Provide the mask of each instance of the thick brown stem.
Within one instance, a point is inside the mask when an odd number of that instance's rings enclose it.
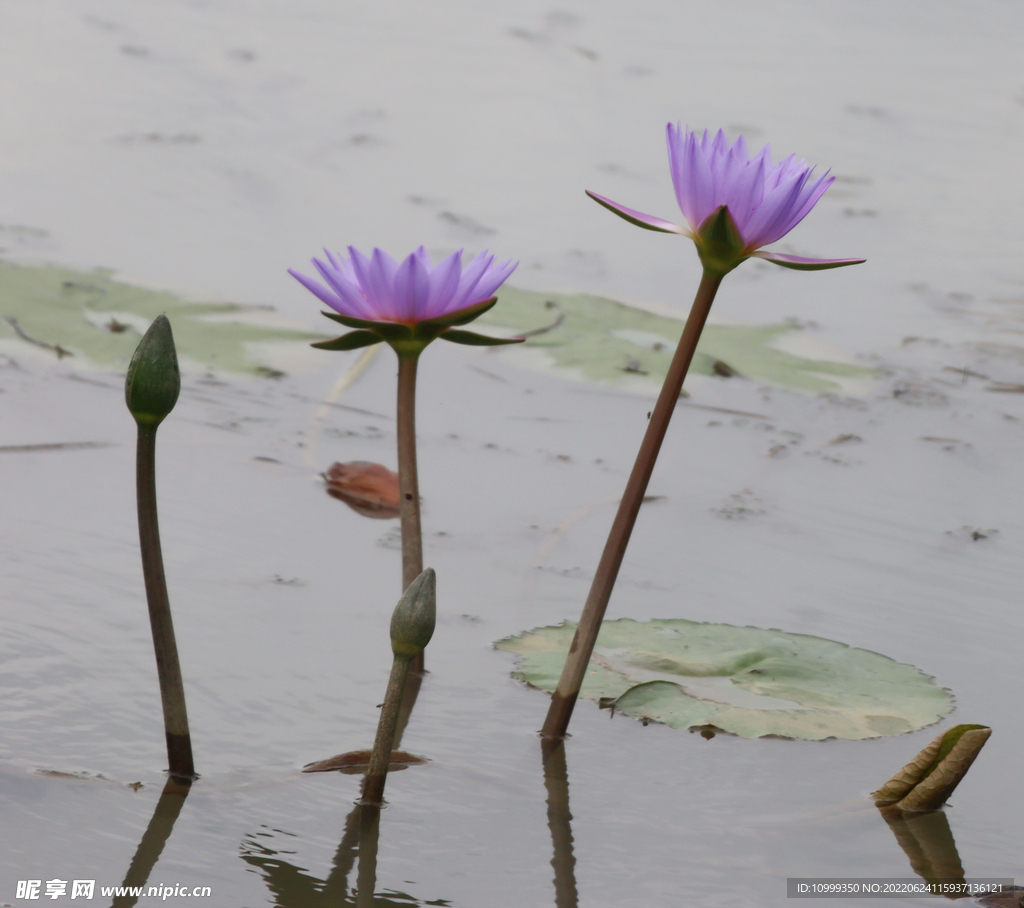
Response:
[[[195,775],[182,678],[172,621],[162,557],[158,526],[155,479],[155,455],[156,427],[138,425],[137,465],[137,500],[142,564],[160,687],[170,771],[172,775],[190,779]]]
[[[648,483],[702,331],[723,275],[705,270],[690,313],[661,391],[650,417],[646,431],[612,526],[558,684],[553,696],[542,731],[545,738],[559,738],[565,735],[601,625]]]
[[[399,354],[397,409],[397,435],[400,495],[400,508],[402,551],[402,591],[406,589],[423,572],[422,538],[416,450],[415,417],[415,396],[418,353],[412,354]],[[414,658],[409,670],[419,673],[424,671],[423,654]]]
[[[391,759],[406,682],[410,669],[410,658],[395,655],[386,693],[380,716],[375,740],[367,773],[364,780],[361,804],[379,807],[382,801],[386,778]]]

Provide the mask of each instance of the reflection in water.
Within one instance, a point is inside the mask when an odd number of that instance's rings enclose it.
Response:
[[[139,844],[122,884],[123,887],[144,887],[170,835],[191,787],[191,780],[171,776],[168,780],[158,802],[152,818]],[[137,902],[137,896],[115,896],[111,908],[132,908]]]
[[[553,846],[553,857],[551,863],[554,870],[555,900],[556,908],[578,908],[578,895],[575,877],[575,861],[569,804],[569,789],[566,758],[563,739],[542,738],[541,742],[545,785],[547,793],[547,818]]]
[[[357,908],[373,908],[375,900],[377,851],[379,842],[380,810],[379,805],[359,805],[360,842],[356,899]]]
[[[404,892],[393,890],[376,891],[376,862],[379,832],[380,809],[357,804],[347,817],[344,832],[326,879],[318,879],[280,857],[294,852],[272,849],[257,837],[272,838],[274,830],[247,837],[242,844],[241,858],[261,874],[273,898],[272,904],[278,908],[394,908],[414,906],[445,906],[451,903],[443,899],[422,901]],[[358,857],[357,885],[351,889],[347,882]]]
[[[242,842],[241,858],[261,874],[274,899],[275,908],[337,908],[342,905],[357,908],[388,908],[400,906],[443,906],[451,904],[443,899],[420,901],[407,893],[392,890],[376,893],[376,862],[379,838],[380,808],[357,803],[347,817],[342,838],[337,849],[327,878],[322,880],[309,874],[302,868],[281,859],[281,855],[295,853],[289,850],[273,849],[259,839],[273,838],[274,834],[292,835],[275,829],[248,836]],[[393,747],[398,750],[420,690],[423,675],[411,672],[407,679],[400,708]],[[350,889],[347,881],[358,858],[356,887]],[[330,759],[337,762],[345,755]]]
[[[964,872],[946,814],[943,810],[914,814],[906,814],[897,808],[880,807],[879,811],[894,834],[900,846],[908,858],[912,871],[930,883],[945,882],[964,883]],[[946,898],[956,899],[964,896],[950,895]]]

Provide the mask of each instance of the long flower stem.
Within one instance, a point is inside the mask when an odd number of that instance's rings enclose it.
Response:
[[[195,775],[182,678],[169,603],[158,528],[155,475],[155,458],[156,426],[140,424],[138,428],[137,461],[137,501],[142,564],[160,687],[170,771],[172,775],[190,779]]]
[[[705,269],[687,321],[655,406],[611,529],[541,733],[544,738],[560,738],[565,735],[621,564],[660,449],[706,320],[723,275]]]
[[[400,498],[400,509],[402,552],[402,586],[403,592],[423,571],[423,561],[416,449],[415,418],[415,396],[418,353],[408,354],[399,354],[397,405],[397,434]],[[410,670],[419,673],[424,671],[423,655],[413,658]]]

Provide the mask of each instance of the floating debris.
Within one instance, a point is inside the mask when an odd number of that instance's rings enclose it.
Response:
[[[380,464],[362,461],[346,463],[334,462],[323,475],[328,494],[342,501],[359,514],[376,519],[390,519],[398,517],[400,513],[399,475]]]

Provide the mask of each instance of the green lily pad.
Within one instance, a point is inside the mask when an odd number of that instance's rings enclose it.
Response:
[[[747,738],[771,736],[817,740],[828,738],[865,739],[910,732],[932,724],[952,709],[953,697],[917,668],[869,651],[822,638],[779,631],[672,619],[645,622],[622,619],[604,622],[579,696],[612,702],[615,710],[645,721],[655,721],[679,728],[709,726]],[[496,648],[519,655],[520,670],[512,675],[536,688],[554,691],[577,625],[567,623],[537,629],[497,642]]]
[[[683,329],[683,320],[654,314],[605,298],[583,294],[543,294],[502,287],[497,305],[479,322],[507,331],[531,332],[550,325],[550,330],[528,336],[526,342],[501,353],[524,365],[551,370],[569,377],[606,384],[660,387]],[[804,358],[773,347],[784,338],[798,335],[801,329],[792,323],[752,326],[707,324],[689,371],[705,375],[722,374],[721,363],[745,378],[809,393],[838,392],[852,381],[878,379],[879,371],[844,362]]]
[[[23,266],[0,261],[0,339],[29,345],[27,337],[52,350],[80,357],[100,367],[125,368],[143,333],[156,316],[165,312],[172,322],[178,354],[183,358],[198,364],[236,372],[267,373],[267,367],[261,360],[268,350],[257,345],[321,341],[324,335],[253,322],[262,314],[265,319],[272,307],[222,303],[198,303],[186,301],[169,292],[149,289],[114,280],[107,270],[84,271],[45,265]]]

